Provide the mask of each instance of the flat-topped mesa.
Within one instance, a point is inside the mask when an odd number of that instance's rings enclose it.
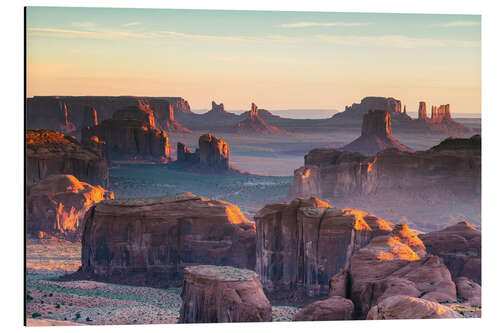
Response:
[[[421,120],[426,120],[427,118],[426,102],[424,101],[420,101],[419,104],[418,115],[418,119]]]
[[[411,118],[402,110],[402,106],[401,101],[391,97],[364,97],[360,103],[354,103],[350,106],[346,106],[344,112],[338,113],[331,118],[336,119],[350,119],[354,120],[357,119],[361,119],[368,111],[373,110],[384,110],[388,112],[391,116],[398,120],[410,120]]]
[[[363,119],[361,136],[357,139],[349,144],[340,149],[343,150],[362,153],[368,155],[372,155],[387,149],[396,149],[402,151],[414,152],[414,150],[402,144],[391,136],[391,117],[388,111],[382,110],[371,110],[364,115]]]
[[[168,137],[165,131],[156,128],[154,115],[148,104],[139,100],[138,105],[132,105],[116,111],[110,119],[105,120],[96,126],[91,126],[82,128],[82,141],[88,141],[93,137],[97,137],[99,141],[105,141],[106,155],[108,159],[113,160],[125,161],[129,160],[153,162],[165,163],[170,160],[170,150],[168,142]]]
[[[335,208],[316,198],[312,197],[308,199],[299,198],[285,203],[268,204],[255,215],[257,235],[257,263],[256,270],[259,275],[265,289],[274,298],[279,299],[292,297],[297,298],[323,296],[328,294],[328,281],[334,275],[349,266],[351,255],[367,244],[375,236],[386,234],[392,230],[392,224],[363,211],[346,208],[342,209]]]
[[[28,130],[26,133],[26,184],[30,185],[37,182],[51,175],[62,174],[72,174],[80,180],[93,185],[100,185],[105,187],[108,185],[109,173],[107,160],[103,157],[101,153],[85,145],[80,144],[74,137],[64,135],[55,131],[49,130]]]
[[[224,104],[222,103],[218,104],[214,101],[213,100],[211,104],[212,106],[211,111],[214,112],[222,113],[226,112],[224,108]]]
[[[184,273],[184,281],[181,295],[182,301],[179,323],[210,323],[233,322],[263,322],[272,320],[272,308],[262,289],[257,273],[249,270],[226,266],[199,265],[185,268]]]
[[[190,193],[182,193],[169,197],[103,201],[93,206],[86,214],[82,239],[82,268],[80,273],[87,274],[93,279],[136,285],[144,285],[156,287],[179,286],[182,282],[184,267],[203,264],[212,265],[228,265],[241,268],[253,269],[255,265],[255,228],[253,223],[246,219],[238,207],[228,202],[200,197]]]

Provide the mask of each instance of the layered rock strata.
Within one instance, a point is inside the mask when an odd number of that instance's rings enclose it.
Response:
[[[69,174],[73,175],[80,180],[93,185],[100,185],[104,187],[108,186],[109,173],[107,160],[96,150],[91,147],[80,144],[74,137],[66,136],[55,131],[47,130],[28,130],[26,133],[26,181],[27,185],[33,184],[51,175],[64,174]]]
[[[86,215],[82,243],[82,272],[95,279],[139,285],[159,286],[178,285],[182,279],[184,267],[200,264],[227,265],[253,269],[255,265],[255,226],[245,218],[238,207],[223,201],[207,199],[188,193],[173,196],[160,198],[104,201],[93,206]]]
[[[349,266],[351,256],[359,249],[368,244],[372,237],[390,232],[393,224],[362,211],[349,209],[336,209],[314,197],[308,199],[296,199],[288,203],[270,204],[261,209],[255,217],[257,236],[257,263],[256,270],[265,289],[275,298],[282,298],[308,296],[328,295],[328,282],[330,277]]]
[[[181,294],[182,304],[179,322],[184,323],[213,323],[236,322],[266,322],[272,320],[272,307],[265,295],[256,273],[250,270],[241,269],[225,266],[215,266],[204,265],[188,267],[184,271],[184,281]]]

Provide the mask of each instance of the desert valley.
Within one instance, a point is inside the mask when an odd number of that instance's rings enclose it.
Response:
[[[28,325],[71,325],[275,321],[456,318],[481,317],[481,118],[455,118],[451,104],[432,106],[423,101],[412,107],[393,97],[366,97],[327,118],[307,119],[306,109],[303,117],[287,118],[252,103],[244,113],[227,111],[222,101],[207,101],[208,111],[193,113],[187,100],[181,97],[113,96],[36,96],[26,99],[26,310]]]

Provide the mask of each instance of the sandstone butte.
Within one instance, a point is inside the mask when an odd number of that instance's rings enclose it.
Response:
[[[178,141],[177,150],[177,159],[172,165],[187,171],[203,173],[226,174],[239,174],[244,173],[231,166],[230,161],[230,152],[228,143],[214,135],[207,133],[199,137],[199,148],[194,152],[189,150],[184,143]]]
[[[27,128],[41,128],[57,130],[66,134],[79,135],[81,129],[87,126],[94,126],[95,124],[89,122],[89,110],[95,110],[98,123],[111,118],[114,111],[133,105],[145,104],[149,105],[154,112],[155,119],[164,120],[168,118],[171,105],[175,114],[179,115],[188,114],[192,114],[189,103],[181,97],[145,97],[123,96],[35,96],[27,99],[26,110]],[[160,128],[165,130],[161,121],[157,124]]]
[[[255,225],[244,217],[238,207],[227,202],[207,199],[188,193],[173,196],[159,198],[124,200],[110,200],[97,203],[86,214],[82,242],[82,268],[76,275],[84,275],[89,278],[120,283],[161,287],[172,285],[178,286],[182,282],[184,267],[203,264],[222,265],[253,269],[255,265]]]
[[[333,208],[327,203],[313,197],[308,199],[296,199],[288,203],[272,204],[267,205],[256,214],[255,218],[257,234],[257,263],[256,270],[266,291],[274,298],[300,298],[304,296],[319,296],[328,294],[328,281],[334,274],[348,267],[353,253],[369,243],[372,237],[388,233],[392,230],[392,224],[363,211],[358,210]]]
[[[286,134],[287,132],[275,126],[268,124],[259,114],[259,110],[256,104],[252,103],[250,111],[247,118],[239,122],[235,125],[234,130],[237,133],[262,134],[276,135],[279,134]]]
[[[316,196],[321,199],[335,200],[341,198],[349,198],[362,195],[375,198],[382,193],[384,198],[392,195],[404,197],[411,201],[415,198],[434,198],[443,202],[449,200],[476,201],[480,198],[481,178],[481,136],[474,136],[468,139],[449,138],[429,150],[412,153],[393,150],[380,152],[373,156],[365,156],[359,153],[345,152],[333,149],[315,149],[309,152],[305,157],[304,167],[295,170],[292,184],[289,191],[290,198]]]
[[[141,161],[167,163],[170,159],[170,153],[168,137],[164,130],[157,129],[154,114],[148,104],[140,103],[137,105],[132,105],[118,110],[113,113],[112,119],[107,119],[95,126],[91,126],[82,128],[82,140],[89,140],[93,137],[97,137],[99,141],[105,142],[106,152],[106,156],[109,160],[128,161]]]
[[[250,270],[226,266],[201,265],[184,268],[184,281],[181,294],[182,302],[179,323],[212,323],[235,322],[267,322],[272,321],[272,306],[265,295],[257,274]]]
[[[67,136],[51,130],[27,130],[26,135],[26,181],[27,185],[33,184],[50,175],[63,174],[69,174],[73,175],[78,179],[93,185],[99,185],[107,187],[109,176],[108,163],[99,150],[94,147],[81,144],[73,137]]]
[[[47,238],[52,237],[63,238],[72,241],[79,241],[83,230],[83,219],[86,212],[91,206],[103,200],[115,198],[113,193],[105,190],[99,186],[95,187],[85,182],[81,182],[72,175],[51,175],[38,182],[38,183],[27,187],[26,210],[26,222],[27,232],[31,237],[40,238]]]
[[[362,131],[361,136],[349,144],[342,147],[341,150],[357,152],[367,155],[372,155],[387,149],[394,149],[407,152],[415,152],[412,149],[402,144],[392,136],[391,125],[391,118],[390,113],[384,110],[371,110],[363,116]]]
[[[165,117],[163,117],[159,119],[159,123],[161,128],[165,130],[168,133],[193,133],[193,132],[175,120],[175,115],[173,105],[169,104],[164,106],[168,109],[168,112],[164,112],[160,114]]]

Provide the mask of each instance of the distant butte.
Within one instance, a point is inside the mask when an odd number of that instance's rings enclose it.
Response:
[[[234,130],[237,133],[254,133],[265,134],[286,134],[287,132],[274,126],[268,124],[259,114],[259,110],[256,104],[252,103],[251,109],[246,119],[239,122],[235,125]]]
[[[367,155],[373,155],[381,151],[392,148],[406,152],[415,152],[412,149],[402,144],[393,137],[392,138],[391,121],[391,117],[388,111],[382,110],[371,110],[363,116],[362,133],[360,137],[349,144],[341,148],[341,150],[357,152]]]

